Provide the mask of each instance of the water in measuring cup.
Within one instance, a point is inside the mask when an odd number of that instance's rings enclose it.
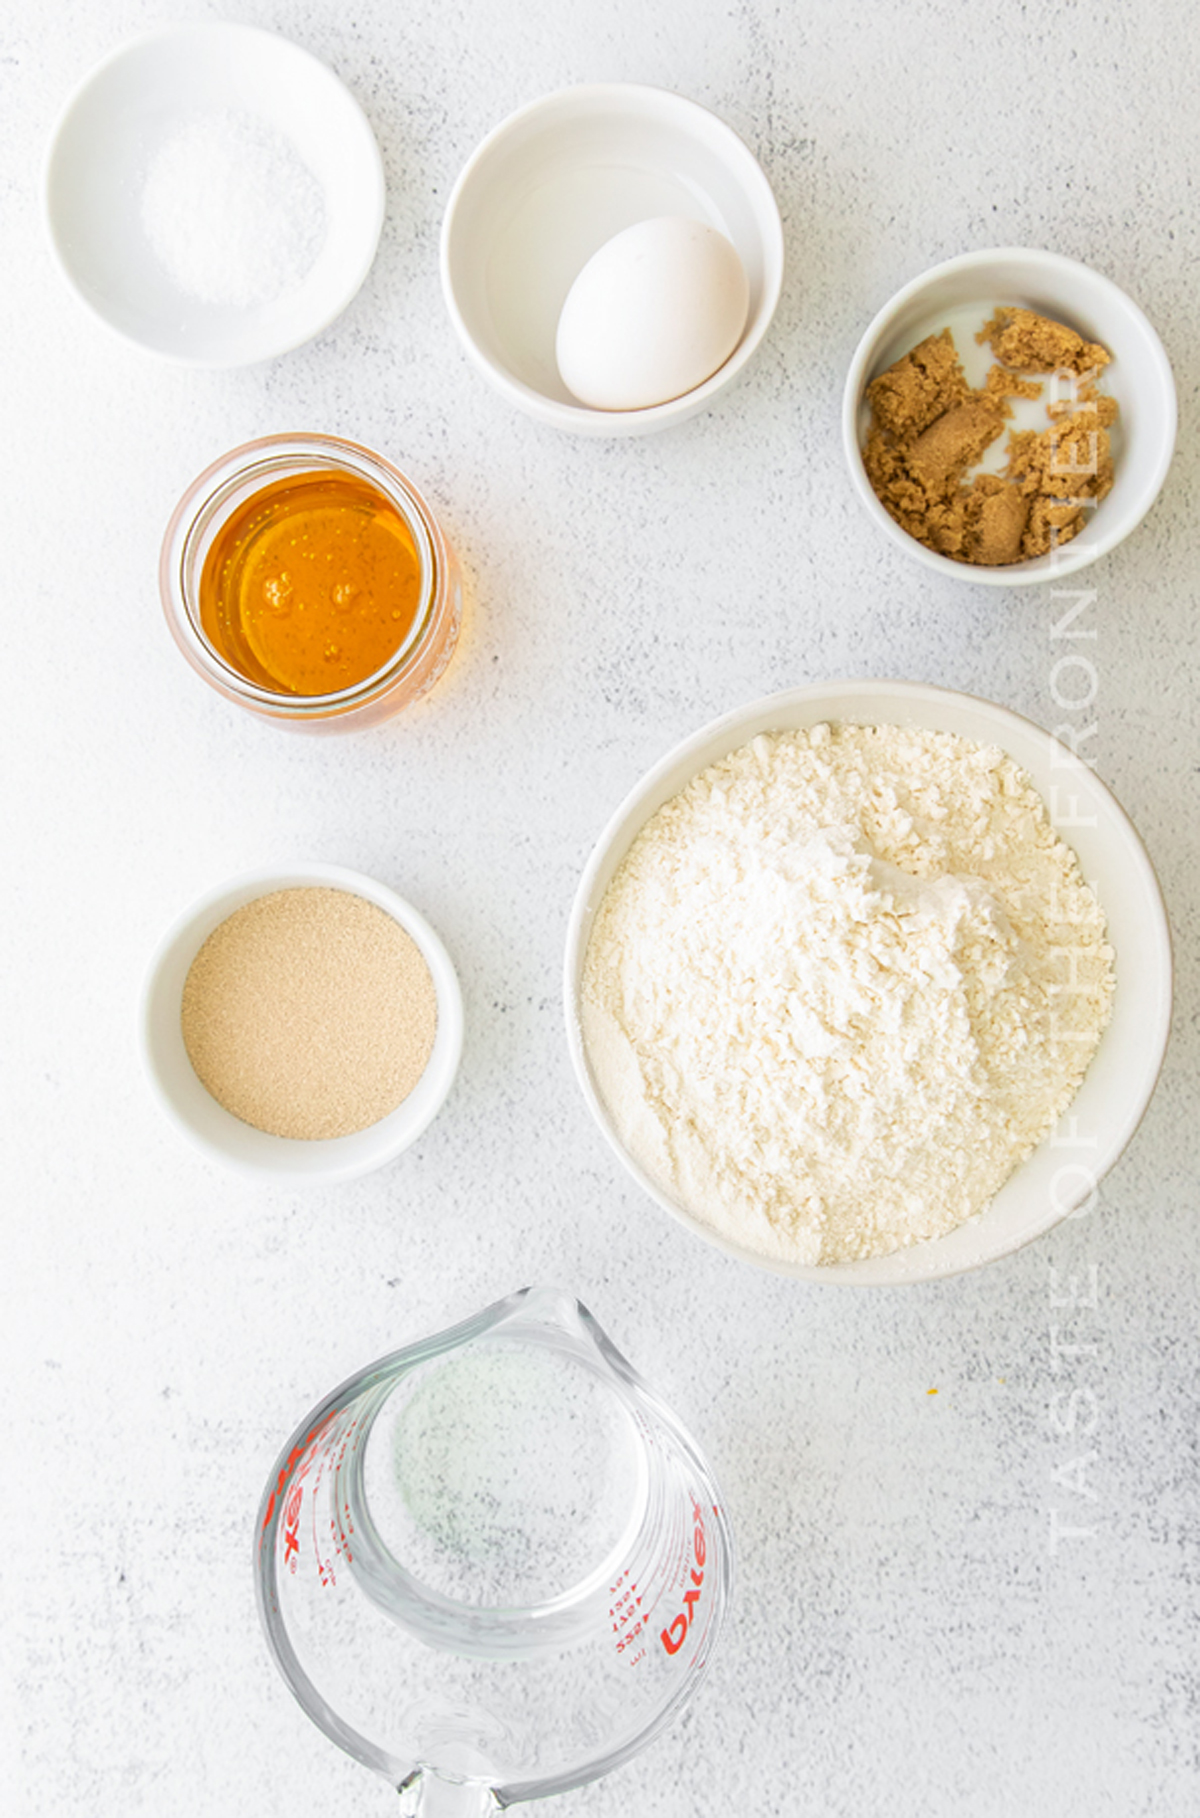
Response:
[[[467,1607],[527,1609],[587,1590],[625,1550],[644,1513],[647,1475],[643,1441],[626,1407],[580,1357],[513,1337],[433,1357],[401,1379],[372,1424],[363,1457],[362,1490],[374,1529],[387,1551],[425,1589]]]
[[[366,1367],[314,1408],[286,1443],[269,1478],[259,1514],[256,1559],[260,1608],[275,1660],[306,1711],[335,1742],[403,1790],[402,1810],[433,1813],[423,1786],[494,1787],[500,1807],[583,1783],[641,1746],[690,1695],[706,1664],[729,1595],[729,1539],[715,1484],[693,1443],[580,1306],[558,1290],[529,1288],[436,1337]]]

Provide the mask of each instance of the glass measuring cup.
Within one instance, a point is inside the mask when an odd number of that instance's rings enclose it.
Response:
[[[256,1577],[260,1614],[277,1663],[300,1704],[333,1741],[399,1789],[404,1813],[427,1818],[474,1818],[587,1782],[626,1760],[666,1725],[698,1686],[720,1628],[731,1587],[731,1540],[713,1476],[680,1423],[632,1369],[581,1304],[557,1289],[533,1288],[512,1295],[461,1324],[372,1364],[321,1402],[295,1431],[270,1475],[256,1526]]]

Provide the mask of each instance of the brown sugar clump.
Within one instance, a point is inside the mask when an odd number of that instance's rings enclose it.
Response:
[[[1002,431],[1003,413],[990,399],[971,397],[939,416],[912,444],[908,451],[908,464],[931,498],[943,497]]]
[[[1066,414],[1055,413],[1051,428],[1042,432],[1014,433],[1010,438],[1006,476],[1015,481],[1030,502],[1030,516],[1023,544],[1027,556],[1043,554],[1079,533],[1087,519],[1085,501],[1104,498],[1113,485],[1114,467],[1108,430],[1117,415],[1116,400],[1103,395]]]
[[[998,308],[976,339],[989,342],[999,359],[977,391],[968,387],[949,328],[925,339],[871,382],[866,394],[872,413],[863,460],[870,483],[894,521],[924,545],[956,560],[986,566],[1003,566],[1035,557],[1070,540],[1085,526],[1087,504],[1104,498],[1114,482],[1109,430],[1117,415],[1116,400],[1098,393],[1094,378],[1112,356],[1066,327],[1023,308]],[[1040,398],[1043,386],[1020,373],[1070,373],[1072,398],[1048,402],[1049,428],[1010,433],[1004,474],[966,475],[1000,434],[1011,411],[1008,398]]]
[[[969,395],[969,391],[949,329],[923,340],[870,384],[867,394],[875,420],[891,436],[906,442],[921,434],[936,418]]]
[[[998,363],[989,368],[985,378],[984,390],[989,395],[1000,399],[1014,397],[1035,400],[1042,395],[1042,386],[1035,380],[1023,378]]]
[[[968,530],[966,559],[981,565],[992,566],[1006,565],[1021,559],[1022,543],[1029,517],[1030,501],[1018,488],[1010,485],[997,475],[982,475],[977,477],[964,509]]]
[[[873,488],[897,522],[922,543],[956,559],[967,560],[970,541],[965,506],[969,494],[961,483],[964,475],[1002,431],[1006,407],[1002,401],[971,392],[962,381],[961,400],[934,417],[919,435],[903,437],[888,433],[881,425],[873,422],[863,460]],[[953,395],[954,387],[945,385],[943,395]],[[921,413],[915,410],[909,421],[920,420]],[[955,354],[954,363],[961,381],[961,368]],[[894,368],[880,377],[887,380]]]
[[[978,344],[988,343],[997,360],[1005,367],[1021,372],[1048,373],[1068,370],[1080,376],[1107,366],[1112,358],[1102,345],[1088,342],[1068,327],[1025,308],[998,308],[976,337]]]

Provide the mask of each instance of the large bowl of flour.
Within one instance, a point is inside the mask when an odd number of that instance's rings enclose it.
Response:
[[[880,1286],[939,1278],[984,1265],[1096,1206],[1100,1181],[1134,1135],[1157,1081],[1169,1032],[1173,984],[1169,930],[1159,885],[1135,828],[1094,772],[1051,734],[1004,707],[915,682],[854,681],[813,685],[763,698],[703,728],[664,757],[622,803],[600,836],[576,892],[565,954],[568,1047],[583,1094],[603,1134],[644,1192],[696,1234],[744,1261],[805,1279]]]

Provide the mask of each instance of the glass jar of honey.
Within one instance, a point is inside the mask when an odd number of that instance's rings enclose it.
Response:
[[[190,664],[218,693],[256,713],[300,730],[355,730],[389,717],[432,687],[449,663],[461,624],[461,581],[455,558],[423,498],[397,469],[370,450],[337,438],[313,434],[272,436],[237,447],[201,474],[181,499],[166,531],[160,565],[160,589],[169,629]]]

